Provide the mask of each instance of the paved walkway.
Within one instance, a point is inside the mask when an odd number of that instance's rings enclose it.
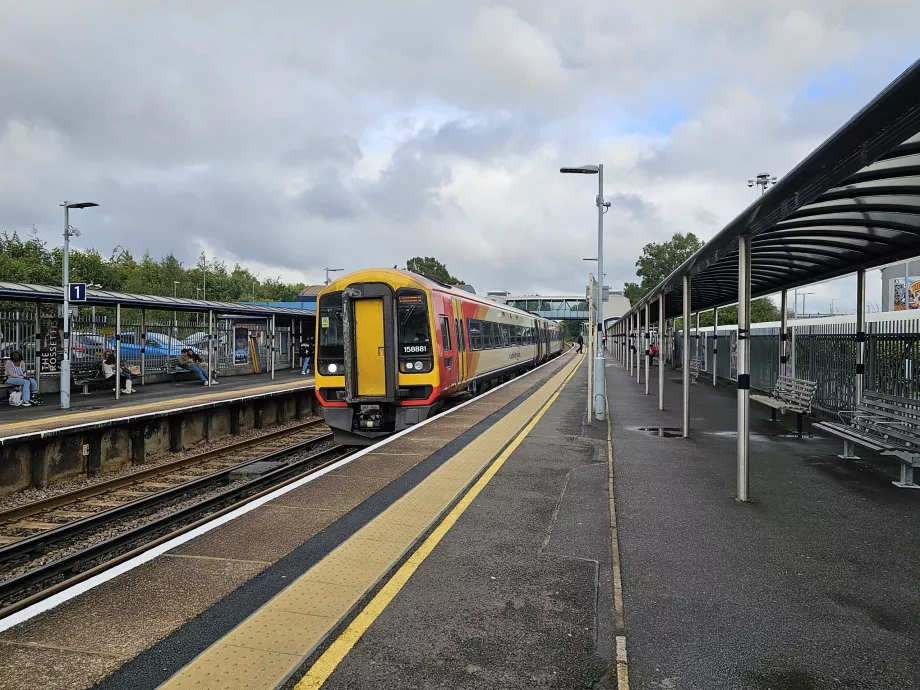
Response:
[[[769,423],[769,410],[752,402],[751,503],[735,502],[735,389],[699,383],[691,388],[691,439],[663,437],[635,430],[639,427],[680,427],[680,372],[666,369],[666,411],[657,411],[657,395],[648,395],[623,369],[609,361],[607,371],[610,410],[613,420],[615,486],[632,690],[907,690],[920,687],[920,579],[920,493],[898,489],[890,484],[896,470],[887,460],[876,467],[839,460],[840,441],[824,437],[798,439],[785,436],[783,428]],[[657,393],[657,374],[652,370],[651,389]]]

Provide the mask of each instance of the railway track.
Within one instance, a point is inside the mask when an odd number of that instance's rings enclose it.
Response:
[[[217,494],[167,513],[122,533],[94,543],[87,547],[40,565],[0,583],[0,619],[117,565],[157,545],[193,529],[281,487],[314,473],[358,450],[340,446],[334,446],[291,462]],[[293,452],[289,449],[275,452],[275,456]]]
[[[31,553],[40,553],[51,544],[90,530],[141,509],[217,483],[229,483],[231,476],[258,462],[269,460],[279,454],[306,448],[331,439],[332,435],[320,419],[290,428],[260,436],[103,482],[6,511],[0,512],[0,563]]]

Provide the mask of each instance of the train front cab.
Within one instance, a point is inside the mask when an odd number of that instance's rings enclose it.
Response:
[[[368,445],[383,437],[425,420],[442,406],[438,399],[439,369],[435,360],[436,347],[428,291],[412,285],[395,286],[385,282],[352,282],[343,288],[320,295],[317,325],[317,394],[323,404],[325,421],[333,430],[337,442],[350,445]]]

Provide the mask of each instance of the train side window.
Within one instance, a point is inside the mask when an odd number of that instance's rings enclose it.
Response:
[[[443,316],[440,319],[440,323],[443,347],[444,351],[452,351],[452,346],[449,325],[449,317]]]
[[[493,348],[493,342],[492,323],[485,321],[482,322],[483,345],[483,349],[489,349]]]
[[[483,349],[483,342],[481,322],[477,320],[470,319],[468,322],[468,328],[471,346],[472,350],[477,351]]]
[[[510,339],[509,328],[508,324],[501,324],[500,328],[501,328],[502,339],[503,347],[509,347],[511,343]]]
[[[458,351],[466,351],[466,343],[462,319],[455,319],[455,326],[456,330],[458,347]]]

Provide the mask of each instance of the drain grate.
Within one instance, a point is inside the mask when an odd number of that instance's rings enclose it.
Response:
[[[682,437],[682,429],[673,427],[637,427],[630,430],[642,432],[651,435],[666,438],[673,438]]]

